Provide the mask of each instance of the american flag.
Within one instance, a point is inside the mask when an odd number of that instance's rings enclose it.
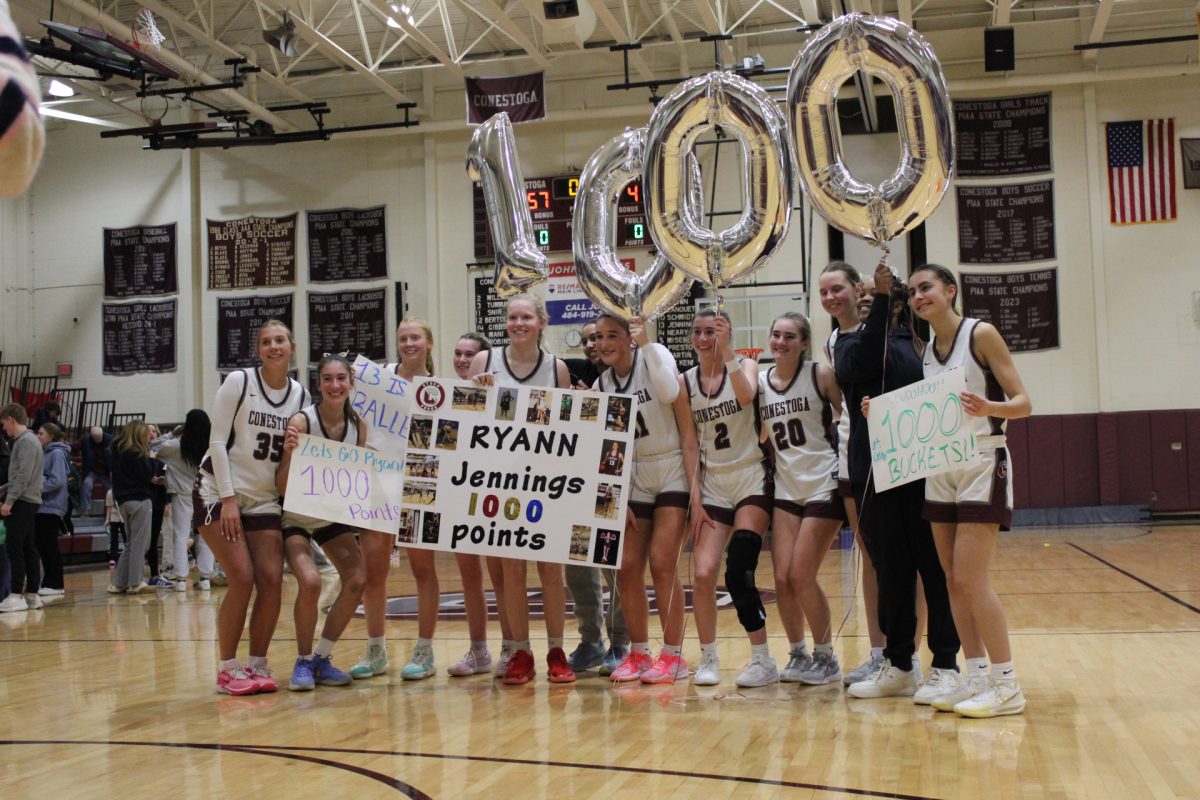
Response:
[[[1117,225],[1172,220],[1176,219],[1175,176],[1175,136],[1173,119],[1153,119],[1106,123],[1110,222]]]

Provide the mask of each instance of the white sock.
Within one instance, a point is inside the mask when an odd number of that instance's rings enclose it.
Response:
[[[631,643],[631,651],[636,654],[643,654],[648,655],[651,653],[648,642]]]
[[[664,645],[662,648],[662,655],[676,657],[678,657],[681,653],[682,645]]]
[[[808,654],[807,642],[802,638],[799,642],[789,642],[789,654],[795,656],[802,656]]]
[[[882,658],[883,654],[883,647],[872,647],[870,651],[870,658],[875,659]]]
[[[967,658],[966,662],[968,677],[982,677],[988,675],[988,662],[985,656],[980,658]]]
[[[562,649],[564,646],[564,637],[548,637],[547,642],[548,649],[552,650],[556,648]]]
[[[832,655],[833,651],[832,642],[821,644],[815,644],[814,649],[815,654],[821,654]]]
[[[299,654],[299,659],[306,661],[311,661],[313,657],[312,653],[307,654]]]
[[[428,638],[418,637],[415,647],[420,648],[427,648],[431,649],[432,645],[432,638]]]
[[[326,659],[331,658],[333,647],[337,643],[324,637],[320,637],[314,649],[314,655],[318,655]]]
[[[763,643],[761,644],[753,644],[751,649],[752,655],[758,655],[769,656],[769,643]]]
[[[999,681],[1016,682],[1017,678],[1014,661],[993,663],[991,667],[991,676],[994,681]]]
[[[506,650],[510,652],[514,651],[516,648],[516,644],[515,640],[507,639],[502,639],[502,650]]]
[[[267,657],[263,656],[255,656],[251,655],[248,658],[247,664],[248,668],[253,669],[256,667],[267,665]]]
[[[372,636],[368,636],[368,647],[386,648],[386,636],[380,636],[376,637]]]
[[[706,644],[702,642],[700,645],[702,656],[705,655],[717,656],[717,646],[715,641]]]
[[[532,653],[531,645],[529,639],[524,640],[514,640],[514,652],[521,651]]]
[[[472,640],[470,644],[472,652],[478,655],[482,655],[488,652],[487,640],[478,641]]]
[[[220,671],[227,671],[231,672],[242,667],[239,661],[236,657],[219,663]]]

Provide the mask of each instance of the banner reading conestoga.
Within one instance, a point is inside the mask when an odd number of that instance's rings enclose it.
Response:
[[[465,381],[418,379],[412,386],[413,409],[404,466],[398,545],[532,560],[609,567],[619,566],[632,468],[633,420],[636,416],[637,397],[526,386],[480,387]]]
[[[540,71],[517,76],[485,78],[465,78],[468,124],[482,124],[499,112],[506,112],[513,123],[542,119],[546,116],[544,73]]]

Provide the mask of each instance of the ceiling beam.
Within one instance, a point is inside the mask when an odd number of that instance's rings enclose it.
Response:
[[[1097,10],[1088,39],[1088,44],[1096,44],[1101,42],[1109,21],[1116,0],[1103,0]],[[1095,62],[1099,51],[1095,49],[1083,50],[1083,61],[1089,65]]]
[[[509,17],[507,13],[493,0],[474,0],[473,5],[477,6],[483,16],[495,22],[500,29],[526,52],[534,62],[544,69],[549,68],[550,64],[548,59],[522,30]]]
[[[628,32],[622,28],[618,21],[602,0],[588,0],[588,4],[596,14],[598,19],[611,36],[620,44],[630,44],[632,40]],[[636,51],[628,51],[630,64],[633,65],[642,80],[649,80],[653,78],[653,74],[642,55]]]
[[[409,37],[413,41],[457,77],[463,77],[463,72],[455,60],[427,36],[416,26],[412,24],[401,14],[391,15],[376,6],[372,0],[360,0],[361,4],[378,17],[386,26],[388,17],[392,18]]]

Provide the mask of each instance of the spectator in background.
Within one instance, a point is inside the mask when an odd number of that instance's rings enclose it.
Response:
[[[28,418],[23,407],[11,403],[0,407],[0,424],[5,432],[13,441],[9,466],[8,482],[4,489],[4,498],[0,508],[0,516],[5,517],[7,554],[11,567],[11,592],[0,604],[0,612],[13,612],[39,608],[44,604],[37,593],[40,586],[40,567],[34,529],[36,512],[41,503],[43,454],[41,444],[27,426]]]
[[[111,570],[116,567],[120,551],[121,542],[125,539],[125,532],[124,521],[120,514],[120,510],[113,497],[113,493],[110,489],[106,494],[105,501],[105,514],[104,523],[109,539],[109,560],[108,565]]]
[[[60,428],[60,432],[64,426],[60,419],[61,407],[57,402],[50,400],[37,409],[31,428],[36,432],[40,431],[42,425],[48,423],[53,423]]]
[[[92,493],[94,484],[98,480],[108,491],[113,488],[112,478],[113,456],[111,447],[113,439],[112,435],[104,432],[103,428],[98,426],[91,428],[90,433],[82,438],[80,443],[81,467],[83,473],[82,496],[82,508],[89,514],[92,507]]]
[[[68,511],[67,488],[68,463],[70,456],[70,447],[62,441],[62,429],[54,422],[45,422],[36,434],[43,448],[43,469],[42,502],[36,513],[35,526],[37,548],[40,555],[43,571],[42,587],[38,593],[44,600],[57,599],[65,594],[62,560],[57,540],[63,529],[63,520]]]
[[[40,90],[36,73],[22,44],[22,39],[11,18],[7,0],[0,0],[0,197],[15,197],[23,193],[31,182],[40,161],[44,144],[44,131],[39,109]]]
[[[164,542],[164,563],[170,546],[171,575],[165,576],[173,581],[175,591],[186,591],[186,583],[189,570],[187,551],[187,543],[192,531],[191,523],[193,514],[192,487],[200,464],[208,448],[212,423],[203,409],[193,409],[187,413],[184,425],[179,427],[175,431],[153,441],[151,446],[158,448],[158,457],[166,466],[166,488],[170,501],[170,531]],[[209,579],[207,574],[201,579]]]
[[[152,510],[151,515],[151,535],[147,555],[147,561],[151,577],[149,585],[156,588],[173,588],[173,581],[163,575],[160,569],[160,539],[168,500],[166,488],[166,466],[158,457],[158,447],[152,443],[161,438],[159,428],[153,424],[146,424],[150,441],[149,451],[154,469],[154,477],[160,479],[156,482],[152,482],[151,491]],[[171,563],[173,545],[165,545],[163,563]]]
[[[136,594],[147,590],[150,586],[143,578],[144,563],[150,539],[152,506],[151,493],[155,482],[164,480],[157,477],[153,459],[149,455],[149,430],[142,420],[135,420],[126,424],[112,443],[114,454],[113,484],[112,491],[126,525],[127,544],[118,561],[112,584],[107,588],[110,594]]]

